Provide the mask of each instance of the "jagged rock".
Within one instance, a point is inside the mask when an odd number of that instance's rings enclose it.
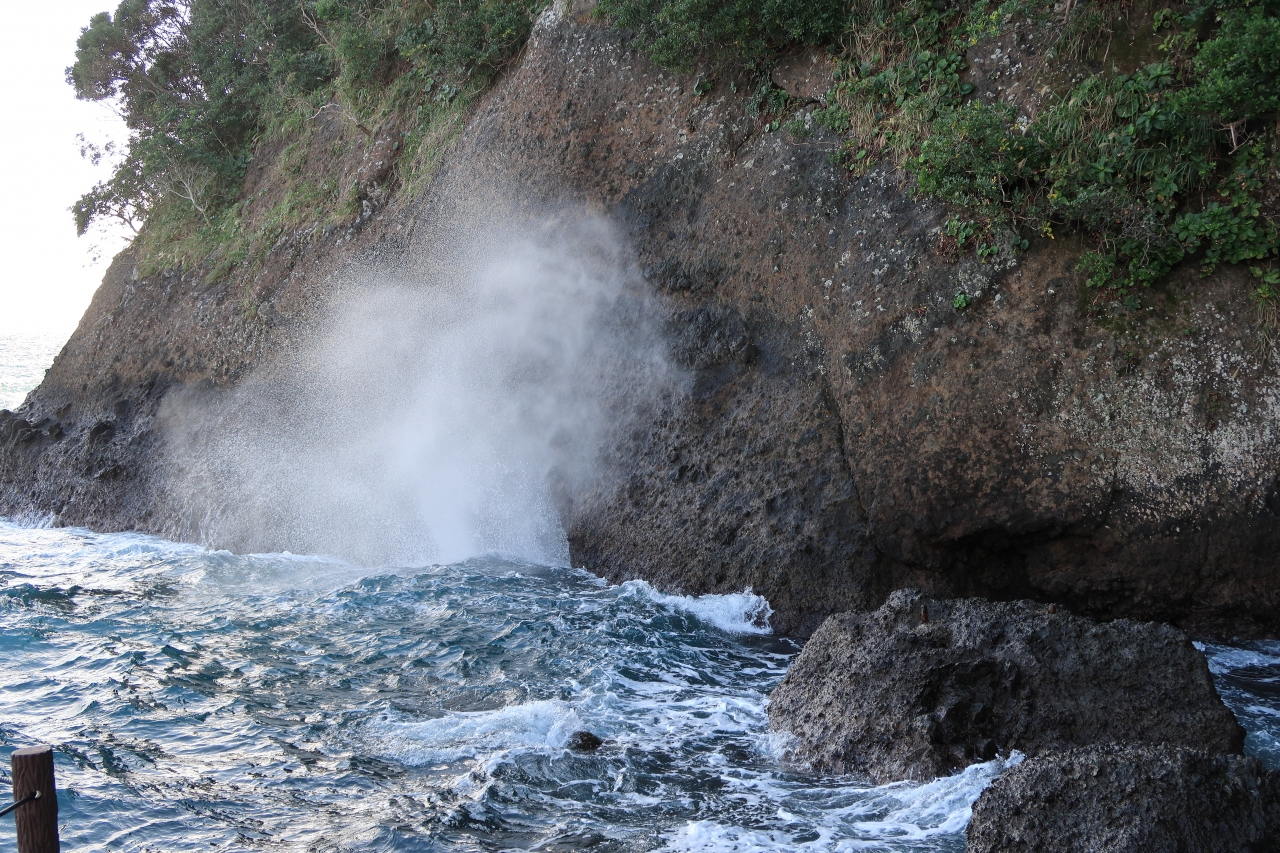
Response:
[[[876,782],[931,778],[1016,749],[1028,755],[1109,742],[1171,743],[1225,753],[1241,753],[1244,733],[1215,690],[1204,657],[1180,631],[1164,625],[1121,620],[1103,624],[1030,602],[996,603],[975,599],[946,601],[927,598],[914,591],[898,591],[876,612],[843,614],[829,618],[811,638],[769,701],[770,726],[796,735],[795,753],[821,771],[866,775]]]
[[[967,853],[1053,853],[1242,853],[1280,850],[1280,775],[1266,770],[1256,759],[1167,746],[1112,746],[1080,748],[1037,757],[1005,772],[976,802],[968,832]]]
[[[599,749],[603,744],[603,740],[589,731],[579,730],[570,735],[566,743],[566,748],[575,752],[593,752]]]

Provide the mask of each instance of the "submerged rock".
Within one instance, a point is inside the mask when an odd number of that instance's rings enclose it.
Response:
[[[1015,749],[1029,755],[1115,741],[1183,745],[1218,753],[1241,753],[1244,732],[1216,693],[1205,659],[1182,633],[1169,626],[1123,620],[1103,624],[1031,602],[995,603],[978,599],[936,600],[912,591],[897,591],[878,611],[830,616],[815,633],[771,697],[768,710],[772,727],[796,735],[795,754],[821,771],[862,774],[879,783],[935,777]]]
[[[603,740],[589,731],[579,730],[570,735],[566,743],[566,748],[575,752],[594,752],[603,745]]]
[[[1256,759],[1168,746],[1129,746],[1086,747],[1031,759],[1003,774],[977,801],[968,831],[967,853],[1035,851],[1085,851],[1096,853],[1233,853],[1280,850],[1280,775],[1266,770]]]

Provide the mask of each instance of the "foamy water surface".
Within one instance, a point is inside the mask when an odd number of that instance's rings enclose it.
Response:
[[[611,586],[581,571],[486,558],[445,566],[368,569],[329,559],[279,555],[234,555],[132,534],[101,535],[74,529],[35,529],[0,521],[0,762],[18,745],[56,743],[66,849],[503,850],[961,850],[971,803],[1003,766],[998,760],[926,785],[860,787],[853,780],[815,776],[781,762],[765,716],[765,699],[799,649],[766,631],[767,604],[751,594],[689,598],[658,594],[642,582]],[[606,740],[596,753],[574,754],[565,744],[580,729]],[[0,850],[13,850],[12,834],[0,831]]]

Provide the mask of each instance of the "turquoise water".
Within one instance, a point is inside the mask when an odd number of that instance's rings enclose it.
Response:
[[[158,850],[751,850],[961,850],[970,804],[1002,766],[996,761],[934,783],[864,789],[785,766],[767,729],[764,702],[798,649],[762,628],[768,605],[751,595],[688,598],[658,594],[640,582],[611,587],[581,571],[486,558],[448,566],[374,570],[331,560],[283,555],[233,555],[131,534],[100,535],[76,529],[33,529],[0,522],[0,760],[20,744],[56,743],[65,849]],[[578,754],[565,748],[570,734],[587,729],[606,741],[596,753]],[[13,850],[11,834],[0,831],[0,850]]]

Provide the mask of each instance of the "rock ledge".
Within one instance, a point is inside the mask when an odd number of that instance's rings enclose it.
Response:
[[[810,762],[818,771],[864,775],[877,783],[935,777],[1016,749],[1032,757],[1048,752],[1110,743],[1169,744],[1220,753],[1242,753],[1244,732],[1216,693],[1205,659],[1182,632],[1165,625],[1120,620],[1103,624],[1030,602],[996,603],[978,599],[938,600],[905,589],[894,593],[876,612],[842,614],[828,618],[815,633],[771,697],[768,710],[772,728],[796,735],[795,757]]]
[[[1033,851],[1087,851],[1091,853],[1233,853],[1280,850],[1280,775],[1265,770],[1256,759],[1167,746],[1111,746],[1085,748],[1037,757],[1005,772],[977,801],[968,831],[967,853],[1029,853]]]

